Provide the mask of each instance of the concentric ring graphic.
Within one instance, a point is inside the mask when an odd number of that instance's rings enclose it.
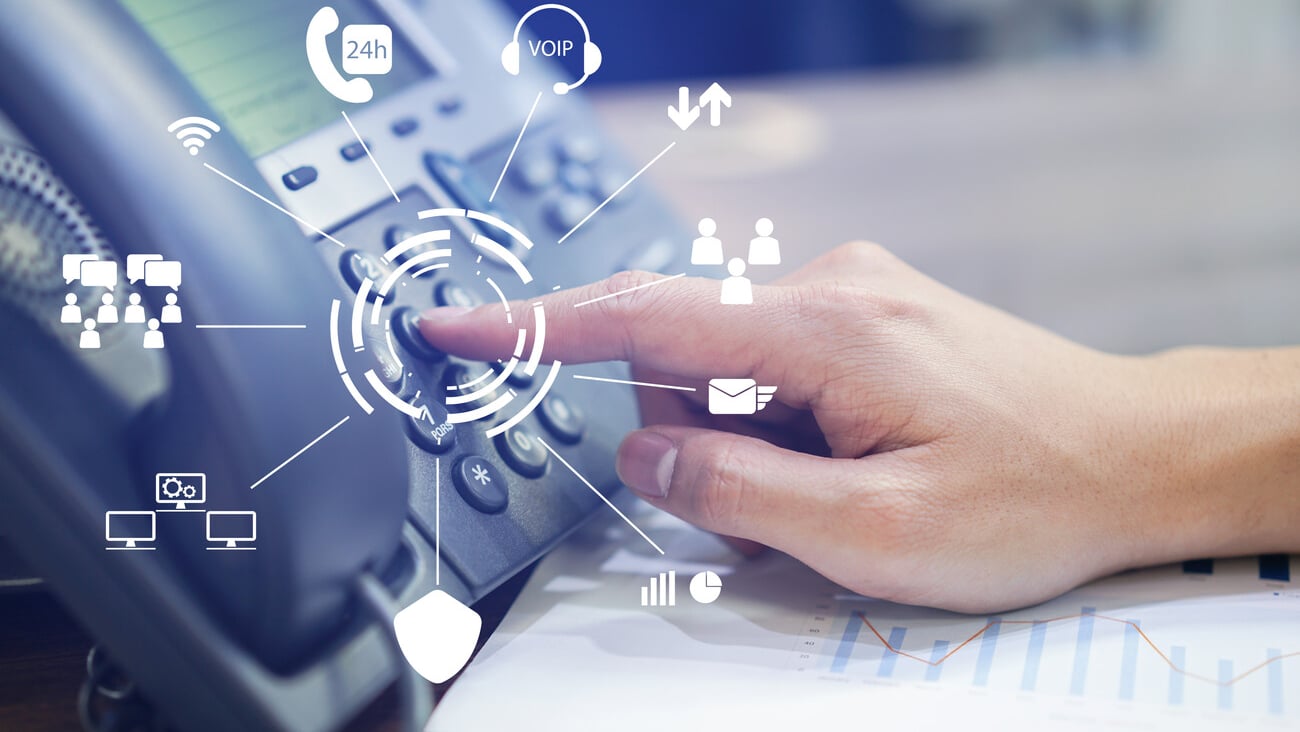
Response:
[[[480,266],[486,256],[507,267],[523,286],[532,283],[534,278],[520,257],[511,251],[519,247],[526,251],[535,246],[522,232],[497,217],[477,211],[452,208],[420,210],[418,219],[446,225],[411,235],[388,250],[381,259],[388,270],[384,276],[364,277],[358,286],[347,327],[353,353],[370,353],[385,371],[407,371],[393,342],[392,319],[383,317],[383,307],[394,300],[399,287],[440,270],[450,270],[458,252],[449,247],[454,229],[460,223],[473,232],[467,238],[475,256],[473,274],[493,291],[502,305],[506,322],[515,325],[515,316],[501,286]],[[529,333],[527,328],[518,327],[515,346],[510,356],[466,383],[446,385],[445,403],[449,408],[448,424],[460,424],[495,418],[514,406],[514,412],[489,429],[485,434],[492,438],[513,428],[537,408],[554,384],[562,364],[553,360],[541,385],[525,404],[518,406],[519,393],[507,385],[516,374],[532,379],[541,365],[546,332],[546,319],[542,304],[536,301],[532,306],[532,345],[525,356]],[[374,412],[374,405],[363,395],[348,370],[342,351],[342,301],[335,299],[331,311],[331,346],[339,375],[350,395],[367,414]],[[393,391],[373,367],[362,372],[362,377],[382,402],[415,420],[428,419],[428,406],[417,406],[415,396],[408,400]],[[502,233],[509,246],[481,232],[480,222]],[[367,323],[372,332],[382,329],[383,339],[367,338]]]

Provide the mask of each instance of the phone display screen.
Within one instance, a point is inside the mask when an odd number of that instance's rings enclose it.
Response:
[[[306,28],[323,0],[122,0],[126,8],[163,49],[220,116],[251,157],[257,157],[340,118],[340,110],[353,107],[328,93],[313,74],[305,50]],[[366,76],[377,100],[435,72],[395,28],[388,48],[352,48],[353,54],[388,54],[392,64],[387,73]],[[328,3],[338,12],[340,28],[325,38],[329,55],[341,73],[347,75],[345,32],[348,25],[383,24],[387,21],[363,0],[334,0]]]

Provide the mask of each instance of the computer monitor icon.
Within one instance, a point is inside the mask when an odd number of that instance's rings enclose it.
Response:
[[[156,537],[156,517],[153,511],[107,511],[105,515],[105,538],[107,542],[125,542],[124,546],[107,546],[108,550],[141,550],[150,551],[156,548],[152,546],[137,546],[137,542],[154,542]]]
[[[200,504],[206,502],[206,473],[157,473],[155,478],[156,502],[163,505],[174,504],[175,509],[159,509],[161,510],[184,511],[188,510],[197,511],[201,509],[186,509],[187,504]]]
[[[210,511],[206,514],[207,518],[206,534],[208,542],[224,542],[224,546],[207,547],[210,550],[254,550],[254,546],[239,546],[239,542],[251,543],[256,541],[256,513],[252,511]]]

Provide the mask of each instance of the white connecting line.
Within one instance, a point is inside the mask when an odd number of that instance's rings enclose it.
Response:
[[[270,200],[211,165],[205,162],[204,167],[250,194],[325,238],[346,249],[346,245],[340,241],[317,227]]]
[[[562,457],[541,437],[536,438],[546,449],[553,456],[571,472],[587,487],[594,493],[625,522],[653,547],[662,556],[665,552],[598,490],[569,463]]]
[[[349,420],[351,416],[345,416],[344,418],[310,442],[279,465],[250,486],[250,490],[254,489],[264,482],[326,437]]]
[[[573,306],[576,308],[581,307],[615,297],[638,290],[658,285],[679,278],[684,277],[686,273],[680,273],[668,277],[628,288],[617,292],[611,293],[588,300],[577,303]]]
[[[577,224],[567,233],[559,239],[557,243],[561,244],[580,228],[598,212],[646,171],[650,167],[676,145],[675,140],[638,171],[626,182],[615,191]]]
[[[373,165],[397,202],[400,203],[400,198],[367,145],[348,116],[345,110],[341,110],[341,114]]]
[[[306,329],[306,324],[197,324],[195,329]]]
[[[523,136],[528,127],[535,112],[542,96],[542,92],[538,92],[536,97],[499,176],[489,197],[489,203],[493,202],[504,177],[517,151]]]
[[[689,387],[619,379],[589,376],[574,374],[574,379],[646,387],[694,392],[697,391],[694,387]]]

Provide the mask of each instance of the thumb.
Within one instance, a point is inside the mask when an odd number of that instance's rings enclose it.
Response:
[[[659,425],[633,432],[625,438],[618,451],[617,472],[624,483],[646,501],[696,525],[724,535],[749,539],[796,555],[818,541],[837,505],[857,491],[856,461],[825,458],[779,448],[757,438],[705,429]]]

